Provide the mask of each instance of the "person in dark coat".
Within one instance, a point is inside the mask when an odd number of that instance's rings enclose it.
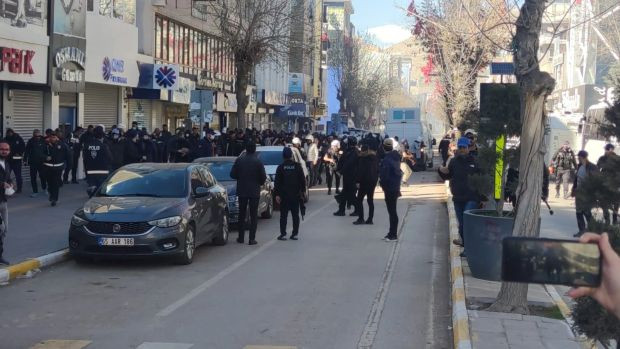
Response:
[[[450,134],[446,134],[444,138],[441,140],[439,144],[438,149],[441,155],[442,159],[443,166],[446,166],[446,163],[449,157],[451,140]]]
[[[605,152],[603,156],[601,156],[597,162],[597,166],[600,172],[604,175],[616,175],[615,167],[620,163],[620,158],[615,152],[615,146],[612,144],[606,144],[605,149],[604,147]],[[604,220],[607,225],[611,224],[616,225],[618,224],[618,215],[620,204],[617,200],[616,202],[611,203],[610,207],[602,207]],[[612,213],[610,218],[610,209]]]
[[[96,127],[94,131],[94,139],[89,143],[83,145],[83,155],[85,167],[86,178],[88,185],[88,193],[90,197],[92,197],[109,175],[112,164],[112,154],[106,141],[104,143],[105,133],[102,127]]]
[[[66,145],[60,141],[57,135],[53,131],[46,140],[46,151],[45,153],[46,157],[44,162],[46,181],[48,185],[49,199],[51,206],[56,206],[59,199],[59,192],[62,182],[62,176],[63,170],[69,160],[69,151]]]
[[[140,142],[140,146],[142,155],[142,162],[158,162],[157,160],[158,156],[156,144],[152,141],[148,133],[143,133],[142,138]]]
[[[110,171],[114,171],[121,167],[125,164],[124,160],[124,156],[126,144],[126,141],[124,137],[122,137],[120,129],[116,129],[111,131],[111,139],[108,140],[107,143],[112,155],[111,167]]]
[[[169,152],[170,162],[177,163],[190,163],[190,146],[188,142],[185,138],[185,135],[182,129],[177,129],[176,135],[171,138],[167,147]]]
[[[9,144],[11,149],[11,153],[9,157],[9,162],[10,168],[13,172],[15,176],[17,187],[16,193],[18,194],[22,192],[23,181],[22,174],[22,164],[25,151],[25,143],[21,136],[12,129],[8,127],[6,134],[5,141]]]
[[[578,238],[586,232],[586,221],[589,226],[593,218],[592,213],[593,204],[586,199],[581,191],[577,190],[584,183],[586,179],[598,173],[598,168],[588,160],[588,152],[584,150],[580,150],[577,155],[579,164],[577,167],[576,173],[571,193],[571,197],[575,198],[576,217],[579,231],[573,236]]]
[[[333,214],[336,216],[345,216],[346,214],[345,208],[349,205],[356,205],[357,200],[356,197],[356,177],[358,152],[357,145],[357,139],[354,137],[349,137],[347,141],[347,148],[338,163],[337,171],[342,175],[343,185],[342,193],[338,196],[339,210]],[[353,211],[350,216],[358,216],[358,212]]]
[[[358,157],[357,174],[356,183],[358,191],[357,198],[357,211],[359,214],[358,219],[353,223],[354,225],[369,224],[373,224],[374,210],[374,194],[378,179],[378,158],[375,151],[370,149],[368,145],[366,144],[362,146],[361,151]],[[364,197],[367,197],[368,206],[369,208],[368,215],[368,219],[364,221],[364,212],[363,203]]]
[[[455,211],[459,227],[460,240],[453,241],[456,245],[466,246],[463,234],[463,218],[464,212],[479,207],[480,196],[469,182],[469,178],[480,171],[474,156],[470,155],[470,147],[471,141],[465,137],[461,137],[457,143],[458,150],[456,156],[450,160],[448,166],[440,169],[447,177],[450,181],[450,189],[452,194]],[[463,252],[462,256],[466,256]]]
[[[31,197],[35,197],[38,196],[38,190],[37,175],[39,176],[41,183],[41,187],[43,191],[48,190],[43,171],[43,163],[45,159],[45,154],[46,146],[45,141],[41,134],[40,130],[36,129],[33,131],[33,135],[27,142],[24,155],[24,161],[27,166],[29,166],[32,191],[33,191]]]
[[[279,165],[276,171],[274,190],[276,201],[280,206],[280,235],[277,240],[286,241],[288,213],[291,212],[293,223],[293,228],[290,240],[298,240],[300,221],[300,205],[302,201],[302,196],[306,191],[306,182],[304,173],[301,165],[293,160],[293,151],[288,147],[283,148],[283,163]]]
[[[13,184],[11,180],[11,171],[9,162],[11,149],[9,144],[5,141],[0,141],[0,215],[1,219],[0,230],[0,264],[7,265],[11,264],[3,257],[4,247],[3,242],[8,230],[8,217],[7,196],[9,196],[13,190]]]
[[[124,165],[143,162],[143,155],[139,137],[139,132],[131,128],[126,134],[126,140],[124,150]]]
[[[239,236],[237,240],[238,243],[244,243],[244,239],[246,223],[246,214],[249,206],[250,225],[249,230],[249,244],[254,245],[257,243],[255,238],[257,227],[257,219],[261,188],[264,184],[267,178],[264,165],[260,159],[256,156],[256,145],[252,142],[246,145],[246,152],[244,156],[237,158],[230,172],[230,177],[237,180],[237,186],[236,190],[239,201]]]
[[[385,154],[380,166],[379,173],[379,182],[381,187],[384,192],[386,205],[388,211],[390,224],[388,233],[384,239],[389,242],[397,241],[398,238],[397,233],[398,226],[397,201],[401,194],[400,187],[403,174],[400,168],[401,158],[400,154],[394,148],[394,141],[390,138],[386,138],[383,144]]]
[[[166,149],[167,141],[164,141],[162,134],[159,128],[156,128],[151,136],[151,139],[155,145],[157,152],[157,157],[154,162],[166,163],[168,159],[167,158],[167,151]]]
[[[198,149],[197,151],[196,158],[211,157],[215,156],[215,148],[214,137],[212,133],[207,133],[205,137],[201,139],[198,145]]]

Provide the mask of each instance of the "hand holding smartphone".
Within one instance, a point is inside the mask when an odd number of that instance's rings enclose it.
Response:
[[[582,243],[571,240],[561,240],[511,237],[503,239],[502,272],[502,280],[512,282],[563,285],[577,287],[583,286],[592,287],[598,287],[601,283],[602,268],[601,259],[601,253],[597,243]]]

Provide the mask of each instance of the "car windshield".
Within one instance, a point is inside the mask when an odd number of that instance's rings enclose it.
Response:
[[[214,162],[206,163],[206,165],[209,169],[212,174],[218,182],[229,181],[234,180],[230,176],[231,168],[232,170],[233,162],[225,162]]]
[[[258,156],[261,161],[262,161],[264,165],[269,166],[280,165],[283,161],[282,151],[257,151]]]
[[[160,197],[185,197],[187,192],[187,170],[183,168],[173,169],[135,168],[137,169],[122,169],[116,172],[112,177],[108,179],[99,192],[98,196],[116,197],[131,196]]]

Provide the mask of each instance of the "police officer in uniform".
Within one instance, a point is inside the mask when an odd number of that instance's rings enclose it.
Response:
[[[341,159],[339,160],[337,170],[342,175],[343,183],[343,187],[342,192],[337,199],[339,204],[339,210],[333,214],[336,216],[345,216],[346,214],[345,208],[354,204],[357,210],[357,201],[356,197],[357,189],[355,184],[358,159],[357,139],[351,135],[347,141],[347,148]],[[350,216],[358,216],[359,214],[356,209]]]
[[[52,131],[48,130],[50,133],[46,140],[45,160],[43,164],[45,173],[46,181],[48,183],[49,199],[51,206],[56,206],[59,196],[59,189],[62,183],[62,174],[66,163],[69,159],[69,153],[68,149],[64,143],[60,141],[56,134]]]
[[[276,197],[276,201],[280,206],[280,235],[277,240],[285,241],[287,234],[286,230],[289,210],[291,212],[293,223],[293,230],[290,239],[296,241],[299,233],[300,217],[300,203],[302,198],[302,194],[306,192],[306,183],[304,174],[301,165],[292,160],[293,156],[292,150],[286,146],[283,151],[283,156],[284,162],[278,166],[276,173],[274,190]]]
[[[107,143],[104,142],[105,133],[102,127],[96,127],[94,131],[94,139],[89,143],[84,145],[83,153],[88,190],[87,191],[91,198],[103,183],[109,174],[112,164],[112,154]]]
[[[8,161],[11,169],[15,175],[17,187],[16,193],[21,193],[22,191],[23,180],[22,175],[22,163],[25,151],[25,144],[21,136],[12,129],[8,128],[6,132],[6,136],[5,140],[10,146],[11,152]]]

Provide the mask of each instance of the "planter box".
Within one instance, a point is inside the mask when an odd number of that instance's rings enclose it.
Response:
[[[502,257],[502,240],[512,235],[514,221],[514,217],[499,217],[493,216],[496,211],[488,210],[471,210],[464,213],[464,236],[466,244],[466,253],[469,266],[473,277],[491,281],[501,281]]]

